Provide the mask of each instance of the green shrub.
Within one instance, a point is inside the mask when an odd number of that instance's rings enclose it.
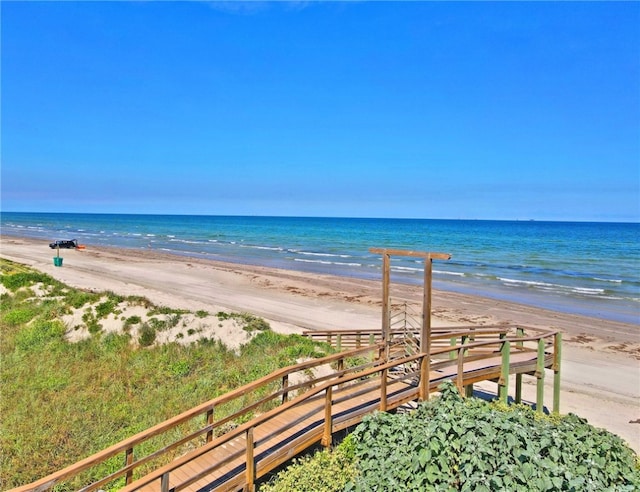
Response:
[[[96,306],[96,315],[98,319],[105,318],[110,314],[114,313],[115,307],[117,306],[117,302],[113,299],[109,299],[101,303]]]
[[[65,302],[75,309],[78,309],[87,304],[95,303],[99,300],[100,296],[97,294],[84,291],[80,290],[71,290],[65,294]]]
[[[167,328],[167,323],[165,320],[161,320],[157,318],[152,317],[147,320],[148,325],[154,329],[156,331],[161,331]]]
[[[51,342],[61,340],[66,330],[64,325],[59,320],[37,320],[37,321],[23,328],[16,334],[15,343],[18,349],[26,351],[39,349]]]
[[[470,491],[515,490],[535,491],[554,490],[596,491],[604,490],[629,491],[640,488],[640,472],[636,465],[636,456],[620,438],[606,431],[593,428],[585,420],[571,414],[563,418],[543,418],[528,407],[514,406],[505,411],[492,404],[476,398],[463,399],[453,384],[449,383],[441,388],[442,396],[419,406],[414,413],[393,415],[380,412],[367,417],[354,433],[355,451],[360,476],[350,486],[350,490],[365,491],[396,491],[402,484],[402,490],[461,490]]]
[[[123,325],[123,329],[125,330],[129,330],[133,325],[139,324],[143,321],[142,320],[140,316],[134,315],[135,316],[131,316],[126,319]]]
[[[102,326],[95,318],[91,318],[87,323],[87,327],[89,332],[93,335],[97,334],[101,332],[103,327]]]
[[[183,360],[172,363],[169,369],[172,375],[177,377],[189,375],[191,368],[188,362]]]
[[[155,341],[156,337],[156,330],[151,326],[147,323],[145,323],[140,327],[139,334],[138,343],[143,347],[147,347],[152,345]]]
[[[176,314],[180,315],[189,313],[189,311],[185,310],[170,308],[165,306],[157,307],[153,306],[148,312],[149,316],[156,315],[165,315]]]
[[[22,306],[14,309],[5,313],[2,317],[3,321],[9,325],[15,326],[29,322],[37,314],[37,310],[32,306]]]
[[[46,274],[34,271],[21,271],[13,274],[5,274],[0,277],[0,282],[9,290],[14,292],[19,289],[25,287],[29,287],[40,282],[45,285],[50,285],[56,282],[54,279]]]
[[[252,333],[256,331],[260,332],[270,330],[270,325],[263,319],[249,313],[229,313],[220,311],[216,315],[220,321],[223,321],[231,319],[235,320],[243,329],[249,333]]]
[[[345,440],[332,452],[325,450],[318,452],[314,455],[295,459],[291,465],[279,473],[268,482],[259,487],[259,492],[340,492],[344,490],[347,483],[355,478],[358,473],[349,449],[349,440]]]

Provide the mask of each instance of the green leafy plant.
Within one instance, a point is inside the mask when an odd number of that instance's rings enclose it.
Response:
[[[354,462],[351,440],[348,438],[331,452],[323,450],[313,455],[308,455],[294,460],[292,464],[259,487],[259,492],[342,492],[349,482],[357,476],[357,469]]]
[[[441,397],[420,405],[414,413],[395,415],[380,413],[367,417],[354,433],[355,453],[360,474],[357,480],[350,485],[352,491],[397,490],[404,483],[402,490],[458,490],[479,491],[502,490],[592,490],[636,490],[640,485],[640,475],[633,453],[620,438],[606,431],[593,428],[585,420],[573,415],[560,418],[542,418],[529,407],[515,406],[505,410],[479,399],[463,399],[452,383],[441,386]]]

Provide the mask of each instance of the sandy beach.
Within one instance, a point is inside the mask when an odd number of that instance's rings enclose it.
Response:
[[[149,250],[127,250],[88,246],[83,250],[60,250],[64,266],[55,268],[52,259],[55,254],[44,241],[4,236],[0,238],[0,256],[9,260],[29,265],[74,287],[96,291],[112,291],[119,294],[144,296],[159,305],[192,310],[226,310],[251,313],[266,319],[275,331],[293,333],[309,329],[379,328],[381,324],[381,282],[217,262],[167,254]],[[433,294],[433,322],[434,326],[507,324],[554,328],[563,332],[561,413],[577,413],[595,426],[604,428],[622,437],[636,452],[640,453],[640,326],[560,313],[518,304],[436,290]],[[419,288],[395,284],[392,291],[393,299],[417,303],[422,295]],[[524,399],[535,401],[535,381],[525,377]],[[551,377],[546,377],[545,404],[551,405]],[[484,383],[482,389],[495,390],[495,384]],[[233,334],[219,333],[221,339]]]

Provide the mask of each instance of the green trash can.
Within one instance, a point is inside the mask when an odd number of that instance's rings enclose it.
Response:
[[[63,263],[63,258],[61,257],[53,257],[53,261],[55,266],[57,267],[61,267]]]

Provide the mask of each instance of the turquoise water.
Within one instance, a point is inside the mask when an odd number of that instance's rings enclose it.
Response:
[[[640,324],[640,223],[580,223],[558,222],[327,218],[150,215],[11,213],[3,212],[0,221],[0,233],[43,239],[43,248],[50,239],[76,239],[83,244],[158,250],[176,254],[234,262],[371,279],[381,279],[381,258],[367,251],[372,247],[392,248],[451,253],[452,260],[434,262],[434,287],[441,289],[513,301],[560,311]],[[397,282],[420,283],[423,263],[410,258],[393,258],[392,273]]]

